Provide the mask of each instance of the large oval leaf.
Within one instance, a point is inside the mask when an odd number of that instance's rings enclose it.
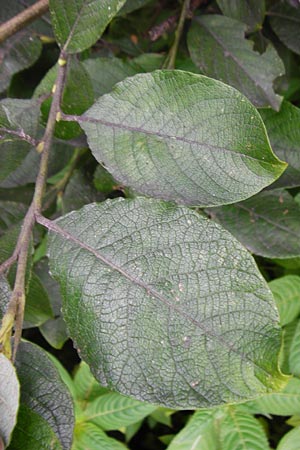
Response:
[[[216,224],[188,209],[164,202],[146,199],[108,201],[104,203],[87,205],[81,210],[68,214],[51,225],[52,232],[49,241],[51,269],[62,288],[64,317],[76,346],[98,380],[109,387],[142,400],[174,407],[193,408],[249,398],[274,388],[282,380],[277,371],[277,358],[280,345],[278,319],[271,294],[248,252],[228,233]]]
[[[272,152],[261,120],[255,108],[236,90],[217,81],[203,76],[181,71],[156,71],[150,74],[137,75],[118,84],[112,92],[100,98],[84,115],[79,118],[79,122],[87,134],[89,144],[96,159],[104,164],[117,180],[144,194],[191,205],[216,205],[232,203],[251,196],[276,179],[282,172],[285,166]]]

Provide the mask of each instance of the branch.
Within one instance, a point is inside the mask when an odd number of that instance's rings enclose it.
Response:
[[[10,359],[11,355],[11,347],[10,340],[14,323],[15,323],[14,345],[12,359],[15,360],[17,350],[21,337],[25,305],[25,279],[29,248],[33,227],[36,220],[36,216],[40,213],[42,205],[42,200],[46,184],[49,154],[52,142],[57,115],[60,109],[60,104],[63,91],[66,73],[67,61],[65,55],[61,54],[59,60],[59,68],[50,111],[44,135],[39,145],[42,152],[40,163],[39,171],[36,182],[34,195],[30,206],[24,220],[15,251],[9,260],[4,263],[0,270],[1,272],[3,265],[6,270],[8,269],[8,262],[13,263],[17,258],[17,269],[14,287],[10,301],[6,312],[3,318],[0,333],[0,342],[2,350]]]
[[[1,140],[6,139],[5,136],[2,136],[1,133],[3,133],[18,137],[18,138],[27,142],[33,146],[35,147],[38,145],[38,141],[32,137],[28,135],[22,130],[12,130],[2,127],[0,127],[0,138]]]
[[[39,0],[39,1],[18,14],[6,22],[0,25],[0,43],[4,42],[8,38],[13,35],[20,30],[25,27],[30,23],[35,20],[43,14],[48,11],[48,0]]]

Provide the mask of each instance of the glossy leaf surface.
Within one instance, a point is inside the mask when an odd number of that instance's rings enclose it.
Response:
[[[150,74],[137,75],[116,85],[112,93],[102,96],[78,121],[87,134],[89,145],[96,159],[107,167],[116,180],[143,194],[190,205],[215,205],[232,203],[251,196],[276,179],[284,169],[285,165],[277,159],[270,148],[263,124],[255,108],[236,90],[219,82],[203,76],[181,71],[156,71]]]
[[[51,270],[55,278],[60,282],[64,299],[63,313],[71,335],[82,356],[100,382],[124,394],[143,400],[172,407],[193,408],[252,397],[281,385],[282,380],[277,370],[277,356],[280,344],[279,338],[278,319],[270,292],[247,251],[222,228],[186,208],[154,200],[137,199],[131,201],[119,200],[89,205],[60,219],[54,227],[56,232],[51,234],[49,245]]]

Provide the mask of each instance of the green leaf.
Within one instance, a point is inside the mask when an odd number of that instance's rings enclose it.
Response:
[[[61,105],[61,109],[64,113],[81,114],[92,105],[94,98],[92,83],[88,74],[83,66],[76,56],[73,56],[69,58]],[[78,124],[73,122],[60,121],[56,123],[55,132],[56,136],[63,139],[70,139],[83,133]],[[36,89],[34,93],[35,97],[41,96],[43,94],[50,94],[57,78],[58,64],[55,64],[48,72]],[[42,105],[41,112],[42,110],[43,119],[46,125],[52,101],[51,95]]]
[[[76,346],[98,380],[108,387],[141,400],[177,408],[191,408],[242,400],[276,388],[284,382],[277,370],[277,357],[280,345],[278,319],[271,294],[248,252],[228,233],[217,225],[187,208],[154,200],[140,198],[135,200],[118,200],[89,205],[60,219],[50,227],[55,231],[49,237],[50,266],[54,277],[61,283],[64,318]]]
[[[291,195],[286,191],[282,189],[274,190],[264,191],[243,202],[232,205],[224,206],[207,210],[213,219],[218,222],[231,233],[253,253],[259,255],[270,258],[290,258],[300,255],[300,208]]]
[[[0,237],[6,231],[13,225],[17,223],[23,219],[27,211],[27,206],[22,203],[15,202],[11,201],[0,201]]]
[[[285,161],[289,164],[286,170],[276,182],[276,187],[291,187],[300,185],[300,109],[288,102],[283,101],[279,112],[272,111],[271,109],[261,109],[260,113],[267,129],[273,150],[279,158]]]
[[[273,29],[281,41],[290,49],[295,53],[300,54],[300,36],[299,32],[300,22],[300,11],[299,7],[295,8],[285,3],[278,2],[272,9],[270,13],[270,22]]]
[[[74,384],[76,393],[76,400],[80,402],[82,409],[85,409],[87,403],[93,401],[101,395],[105,394],[108,392],[107,388],[101,386],[91,373],[88,365],[82,360],[75,374],[74,380]]]
[[[117,430],[135,423],[143,419],[157,408],[156,406],[146,403],[138,401],[115,392],[111,392],[97,398],[89,404],[82,415],[78,420],[88,421],[93,423],[104,430]]]
[[[102,449],[109,450],[125,450],[127,447],[120,442],[112,438],[107,436],[104,431],[103,431],[96,426],[91,423],[80,423],[76,425],[75,429],[74,440],[72,450]]]
[[[25,328],[32,327],[36,327],[40,325],[53,317],[53,313],[48,295],[41,282],[38,276],[34,273],[32,273],[30,280],[26,297],[26,302],[24,318],[25,322],[23,324]]]
[[[292,378],[284,388],[279,392],[266,394],[259,398],[253,401],[248,402],[238,407],[241,408],[252,414],[263,414],[267,415],[270,414],[282,416],[289,416],[295,414],[299,414],[300,406],[300,380],[296,378]]]
[[[59,439],[64,449],[68,450],[71,446],[74,422],[73,407],[72,400],[66,386],[61,379],[59,373],[47,353],[34,344],[27,342],[22,342],[19,346],[16,361],[17,372],[21,387],[21,402],[35,413],[45,420]],[[33,426],[33,432],[37,434],[32,437],[37,440],[39,434],[39,429]]]
[[[101,192],[105,194],[109,194],[111,192],[119,186],[117,182],[112,176],[103,166],[99,165],[98,165],[94,173],[93,183],[96,189]]]
[[[266,52],[261,55],[253,50],[253,43],[245,38],[246,25],[228,17],[216,15],[201,15],[194,20],[188,35],[188,45],[192,60],[204,74],[222,81],[238,89],[257,107],[270,106],[275,110],[279,110],[282,98],[275,93],[273,87],[273,80],[284,73],[284,65],[271,44],[267,48]]]
[[[0,321],[4,315],[6,311],[7,306],[8,306],[11,295],[12,292],[9,284],[7,280],[4,276],[0,275]]]
[[[142,7],[151,1],[152,0],[127,0],[125,3],[125,4],[121,9],[118,14],[119,15],[127,14],[133,11]]]
[[[283,328],[283,340],[282,347],[280,355],[280,362],[279,360],[280,367],[283,373],[287,374],[291,373],[289,361],[290,350],[293,339],[297,325],[298,325],[298,319],[293,320],[295,321],[289,323],[285,326]]]
[[[299,450],[300,434],[300,427],[298,427],[294,429],[285,434],[281,440],[280,441],[277,447],[277,450]]]
[[[62,450],[62,447],[57,436],[45,418],[35,412],[24,404],[21,404],[19,409],[17,426],[14,430],[11,445],[7,448],[10,450]]]
[[[268,284],[274,296],[279,313],[281,326],[283,326],[291,322],[299,316],[300,312],[300,277],[295,275],[289,275],[273,280]]]
[[[251,415],[239,410],[240,409],[230,406],[220,409],[209,411],[199,411],[194,414],[192,418],[179,434],[176,435],[167,450],[220,450],[240,450],[244,449],[259,450],[266,450],[269,448],[267,439],[260,422]]]
[[[50,0],[49,4],[51,15],[53,28],[59,45],[68,53],[76,53],[84,50],[90,47],[100,38],[106,27],[124,4],[126,0]]]
[[[1,442],[1,437],[4,441],[4,445],[8,445],[13,430],[15,426],[19,404],[19,393],[20,389],[18,380],[12,363],[1,352],[0,357],[0,444]]]
[[[21,31],[5,41],[0,47],[1,56],[0,75],[0,92],[2,92],[9,87],[10,82],[13,75],[33,65],[40,55],[42,48],[42,44],[39,38],[31,35],[33,34],[28,31]]]
[[[258,30],[262,28],[262,24],[264,20],[265,10],[265,0],[217,0],[217,3],[224,15],[232,18],[238,20],[247,24],[247,31],[254,31]]]
[[[88,137],[89,144],[96,159],[110,171],[115,179],[141,193],[190,205],[215,205],[232,203],[251,196],[276,179],[284,169],[285,165],[276,158],[271,149],[261,120],[256,110],[240,93],[228,86],[203,76],[181,71],[156,71],[150,74],[137,75],[118,84],[111,93],[103,96],[82,116],[78,120]]]
[[[293,338],[291,344],[289,356],[289,362],[290,372],[294,375],[300,377],[300,321],[298,321]]]
[[[94,202],[103,200],[104,198],[89,182],[88,178],[84,174],[81,170],[75,171],[68,184],[66,188],[62,197],[62,210],[64,214],[73,210],[80,208],[86,204]]]

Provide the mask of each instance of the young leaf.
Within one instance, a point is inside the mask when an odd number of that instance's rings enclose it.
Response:
[[[51,271],[61,285],[64,300],[63,305],[64,317],[76,346],[98,380],[108,387],[141,400],[177,408],[194,408],[253,397],[281,385],[283,380],[277,370],[277,356],[280,348],[278,320],[271,294],[248,252],[228,233],[216,224],[186,208],[159,201],[141,198],[134,200],[118,200],[89,205],[52,223],[49,245]]]
[[[298,319],[295,319],[295,320],[289,323],[285,326],[283,328],[283,336],[282,334],[283,339],[282,348],[281,348],[279,364],[281,369],[283,373],[287,374],[291,373],[289,361],[290,350],[293,339],[298,323]]]
[[[279,313],[281,326],[284,326],[296,319],[300,313],[300,277],[295,275],[289,275],[273,280],[268,284],[274,296]]]
[[[74,442],[71,450],[103,449],[108,450],[125,450],[128,448],[120,442],[112,438],[107,436],[100,428],[91,423],[79,423],[75,425]]]
[[[88,48],[92,45],[100,38],[106,27],[124,4],[126,0],[50,0],[49,4],[54,31],[59,44],[67,53],[75,53],[80,52]]]
[[[73,405],[69,392],[60,377],[59,373],[51,360],[44,351],[37,346],[28,342],[21,342],[18,349],[16,364],[17,372],[21,387],[21,402],[27,407],[47,422],[61,442],[63,449],[69,450],[72,440],[74,422]],[[33,431],[39,435],[39,428],[33,427]]]
[[[91,402],[101,395],[105,394],[108,392],[107,388],[101,386],[93,376],[90,370],[88,365],[83,361],[82,361],[79,366],[76,372],[74,379],[74,383],[76,394],[76,400],[80,402],[82,409],[85,409],[87,403]]]
[[[281,41],[290,49],[295,53],[300,54],[300,35],[299,31],[300,23],[300,10],[298,4],[298,8],[294,8],[286,3],[278,2],[272,9],[270,15],[270,22],[273,29]]]
[[[11,445],[8,448],[8,450],[34,450],[32,449],[41,450],[62,450],[63,448],[61,445],[57,436],[45,418],[40,415],[22,403],[19,410],[17,425],[13,433]]]
[[[138,401],[121,395],[115,392],[111,392],[97,398],[89,404],[82,415],[78,420],[90,421],[104,430],[117,430],[135,423],[143,419],[157,408],[157,407],[147,403]]]
[[[267,48],[266,52],[261,55],[253,50],[253,43],[245,38],[246,25],[228,17],[216,15],[203,15],[195,18],[188,35],[188,45],[192,60],[203,73],[233,86],[243,93],[256,107],[270,106],[278,112],[282,98],[275,93],[273,87],[273,81],[284,73],[284,65],[271,44]]]
[[[258,30],[262,28],[262,24],[264,20],[265,10],[265,0],[217,0],[217,3],[224,15],[245,23],[247,24],[247,31],[252,32]]]
[[[19,404],[19,393],[20,389],[18,380],[12,363],[1,352],[0,357],[0,445],[1,443],[1,437],[4,441],[5,446],[7,446],[10,440],[11,434],[15,426]]]
[[[261,109],[260,113],[266,126],[273,149],[277,156],[285,161],[289,164],[286,170],[276,182],[276,187],[291,187],[300,185],[300,109],[288,102],[283,101],[279,112],[272,111],[270,108],[266,109]]]
[[[300,377],[300,321],[298,321],[293,338],[291,344],[289,356],[289,367],[292,374],[296,376]]]
[[[230,232],[253,253],[259,255],[270,258],[290,258],[300,255],[300,208],[291,195],[286,191],[281,189],[262,192],[243,202],[232,205],[224,206],[207,210],[213,219],[217,221]]]
[[[190,205],[215,205],[232,203],[251,196],[276,179],[284,169],[285,165],[275,157],[271,149],[261,120],[255,108],[236,90],[222,83],[203,76],[181,71],[156,71],[150,74],[137,75],[116,85],[112,93],[103,96],[82,116],[78,120],[88,137],[89,144],[96,159],[107,167],[114,177],[123,184],[141,193]]]
[[[300,427],[297,427],[285,434],[281,440],[280,441],[278,447],[277,445],[277,450],[297,450],[299,449],[300,435]]]

